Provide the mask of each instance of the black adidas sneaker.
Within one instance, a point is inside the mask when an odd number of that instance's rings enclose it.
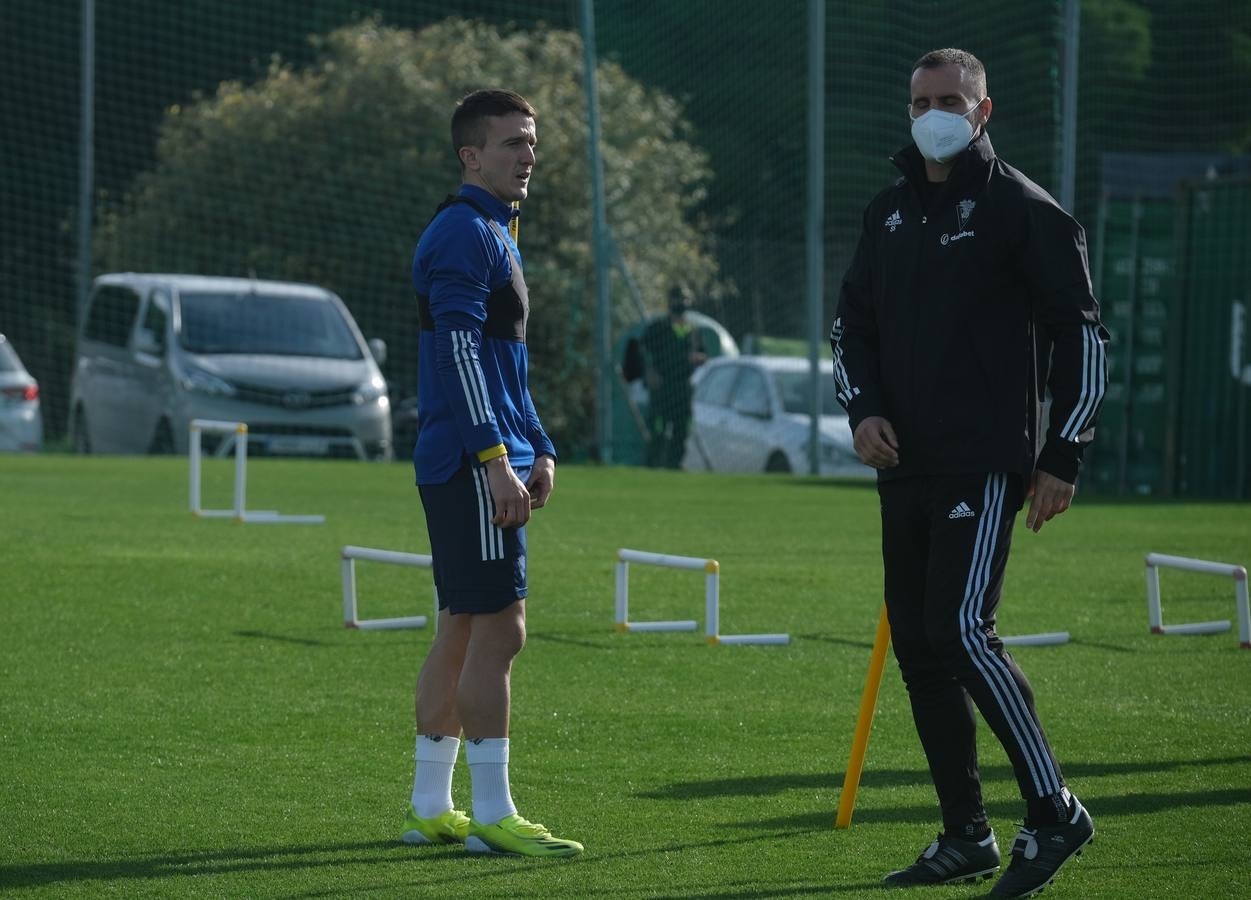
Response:
[[[1012,845],[1008,867],[989,895],[998,898],[1026,898],[1036,894],[1053,881],[1063,864],[1071,858],[1080,855],[1085,846],[1093,841],[1094,827],[1090,816],[1077,799],[1073,798],[1075,809],[1069,821],[1061,825],[1031,829],[1023,826]]]
[[[940,835],[917,859],[910,867],[887,874],[883,880],[887,886],[900,887],[947,884],[989,878],[999,870],[1000,854],[993,832],[980,841]]]

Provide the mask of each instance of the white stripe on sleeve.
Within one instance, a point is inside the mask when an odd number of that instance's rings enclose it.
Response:
[[[469,409],[471,424],[477,426],[488,420],[484,411],[486,391],[481,385],[481,376],[474,371],[474,360],[470,350],[470,333],[463,331],[450,331],[453,344],[453,357]]]

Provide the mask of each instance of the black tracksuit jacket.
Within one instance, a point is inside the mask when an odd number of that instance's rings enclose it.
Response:
[[[853,431],[868,416],[886,417],[899,439],[899,466],[878,472],[884,481],[908,476],[1016,472],[1028,478],[1035,466],[1072,484],[1076,482],[1084,446],[1091,440],[1107,380],[1105,344],[1110,339],[1100,320],[1088,273],[1084,229],[1039,186],[997,157],[985,132],[963,152],[925,214],[915,182],[926,179],[923,158],[913,144],[891,158],[904,175],[874,198],[865,211],[861,238],[843,284],[831,337],[837,398],[848,411]],[[1039,411],[1045,388],[1051,392],[1050,421],[1039,453]]]

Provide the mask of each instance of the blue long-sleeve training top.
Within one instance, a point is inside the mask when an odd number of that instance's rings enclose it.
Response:
[[[458,196],[445,202],[422,234],[414,254],[412,273],[422,323],[419,344],[418,434],[413,456],[417,484],[445,483],[467,462],[475,464],[506,451],[514,468],[531,466],[538,455],[556,456],[554,446],[543,429],[528,388],[528,352],[525,340],[528,300],[519,251],[506,230],[515,210],[492,194],[473,185],[462,185]]]

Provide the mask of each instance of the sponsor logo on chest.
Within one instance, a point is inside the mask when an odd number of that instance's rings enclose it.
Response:
[[[884,227],[887,228],[892,234],[902,223],[902,218],[899,209],[897,209],[884,220]]]
[[[975,236],[975,232],[966,227],[977,203],[969,198],[958,202],[956,206],[957,220],[956,234],[944,232],[939,239],[941,245],[946,246],[952,242]]]

